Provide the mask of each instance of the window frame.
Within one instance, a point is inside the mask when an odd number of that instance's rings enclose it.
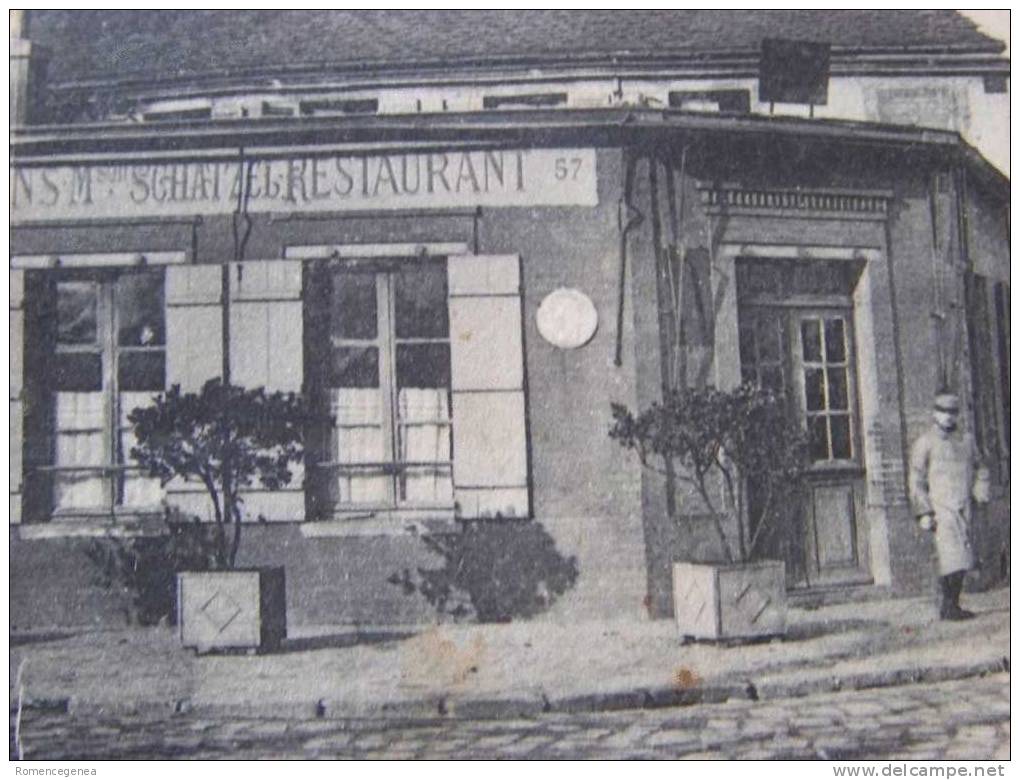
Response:
[[[444,428],[449,439],[450,459],[423,462],[399,460],[401,430],[410,424],[400,421],[398,405],[397,348],[403,344],[447,344],[450,361],[450,327],[444,337],[409,337],[396,335],[396,276],[425,262],[433,264],[446,275],[446,256],[419,258],[398,255],[394,256],[353,257],[324,259],[306,264],[306,287],[321,287],[322,294],[320,298],[309,297],[309,309],[306,322],[315,323],[306,330],[306,340],[321,339],[330,353],[305,362],[314,368],[306,373],[314,403],[331,408],[330,394],[335,388],[330,384],[331,350],[338,347],[372,347],[378,350],[378,386],[382,415],[379,425],[345,425],[334,419],[328,435],[319,439],[319,458],[310,464],[326,482],[317,479],[309,489],[317,492],[325,519],[341,519],[368,514],[377,517],[425,512],[452,517],[455,509],[452,478],[453,452],[452,387],[446,387],[448,416],[446,420],[429,423]],[[376,332],[373,338],[334,337],[331,324],[334,278],[342,274],[365,274],[374,277],[376,302]],[[451,495],[449,502],[412,502],[400,497],[400,480],[408,469],[418,466],[441,468],[449,471]],[[382,427],[383,457],[381,461],[348,463],[336,460],[339,449],[338,434],[345,427]],[[357,474],[359,470],[368,470],[386,478],[385,500],[370,502],[341,502],[338,486],[340,472]],[[442,305],[448,306],[449,294],[448,288]]]
[[[797,393],[801,418],[809,428],[811,419],[815,417],[825,417],[827,421],[829,459],[811,460],[811,471],[864,467],[858,407],[858,396],[854,323],[852,306],[845,307],[820,307],[808,306],[792,308],[789,314],[793,353],[791,357],[793,373],[793,385]],[[847,407],[845,415],[839,410],[835,413],[830,405],[828,371],[832,367],[843,368],[846,372]],[[806,371],[809,367],[820,367],[825,375],[823,409],[814,411],[807,409]],[[850,428],[848,442],[851,452],[850,458],[831,457],[833,449],[831,420],[833,416],[847,416]],[[843,323],[844,360],[828,361],[825,327],[826,321],[838,317]],[[807,319],[818,320],[820,327],[821,359],[817,361],[805,359],[802,326]],[[796,333],[792,332],[796,323]]]
[[[106,267],[79,267],[55,270],[39,270],[41,295],[53,297],[53,321],[51,335],[34,344],[35,348],[43,350],[40,357],[51,357],[55,364],[61,354],[88,352],[99,353],[101,386],[97,391],[62,391],[53,374],[48,373],[38,389],[44,395],[47,421],[45,431],[26,429],[26,436],[48,436],[45,461],[31,468],[46,475],[44,505],[46,517],[53,522],[153,516],[161,513],[161,503],[132,505],[124,503],[125,474],[141,470],[139,466],[128,463],[128,454],[124,452],[121,437],[127,428],[121,424],[122,406],[121,393],[157,393],[165,391],[167,346],[166,329],[166,275],[162,266],[135,265]],[[59,392],[99,392],[102,396],[103,422],[100,430],[103,450],[101,462],[93,466],[60,466],[55,463],[57,436],[68,431],[60,429],[56,416],[56,397]],[[158,277],[163,308],[163,343],[152,347],[119,344],[120,327],[116,295],[117,282],[126,276],[143,274]],[[57,331],[58,326],[56,305],[59,285],[66,282],[89,282],[94,286],[96,298],[96,337],[93,345],[60,344]],[[163,386],[158,390],[121,390],[120,371],[121,352],[162,352]],[[61,472],[95,473],[102,482],[103,501],[99,506],[56,507],[56,475]]]

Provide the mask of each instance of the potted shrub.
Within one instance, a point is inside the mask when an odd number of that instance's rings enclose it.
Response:
[[[420,594],[442,617],[486,623],[505,622],[533,617],[549,608],[554,602],[575,585],[579,572],[576,557],[560,554],[553,538],[541,524],[534,520],[507,519],[497,516],[493,520],[467,521],[457,532],[424,534],[421,538],[428,550],[443,561],[439,568],[418,567],[415,572],[405,568],[390,575],[388,582],[401,588],[406,595]]]
[[[243,490],[257,483],[271,491],[288,485],[292,477],[291,466],[303,459],[303,433],[309,414],[300,395],[225,385],[218,379],[209,380],[198,393],[184,392],[177,385],[154,399],[152,406],[135,408],[128,417],[137,441],[130,454],[148,475],[159,478],[163,486],[175,479],[202,484],[211,504],[215,522],[211,532],[214,550],[208,568],[177,573],[177,620],[183,644],[201,651],[217,649],[265,649],[275,647],[286,635],[284,568],[280,567],[236,569],[244,516]]]
[[[678,389],[636,416],[619,403],[612,406],[614,424],[609,434],[623,446],[636,452],[644,466],[652,468],[689,487],[708,513],[724,560],[707,562],[677,561],[673,568],[674,609],[681,636],[714,640],[745,639],[782,634],[785,630],[786,599],[784,562],[760,559],[759,547],[772,528],[790,518],[789,506],[806,464],[804,431],[790,419],[784,398],[756,385],[744,384],[727,393],[713,388]],[[672,519],[680,523],[678,511]]]
[[[205,570],[214,567],[215,545],[210,526],[172,506],[165,506],[161,525],[154,532],[151,526],[139,535],[121,536],[111,532],[100,538],[91,540],[84,551],[92,566],[92,583],[112,594],[123,606],[127,623],[131,625],[150,626],[162,624],[176,625],[177,571]]]

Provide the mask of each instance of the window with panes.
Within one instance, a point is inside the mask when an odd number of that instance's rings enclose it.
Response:
[[[94,516],[119,511],[157,511],[162,497],[159,482],[142,474],[129,455],[135,442],[127,417],[135,407],[147,405],[165,386],[166,340],[163,272],[159,270],[103,270],[92,271],[38,272],[28,280],[27,288],[31,352],[27,355],[26,368],[38,406],[32,414],[34,440],[44,444],[34,459],[34,484],[42,490],[44,509],[56,517]]]
[[[860,464],[856,411],[856,380],[853,353],[853,323],[850,293],[860,272],[860,265],[842,261],[751,260],[737,263],[737,281],[739,301],[739,343],[742,379],[783,395],[808,434],[809,457],[815,465]]]
[[[332,417],[332,429],[313,443],[313,481],[321,514],[424,508],[451,509],[453,505],[450,346],[446,264],[442,260],[383,262],[373,260],[311,264],[306,275],[307,312],[310,319],[305,338],[313,402]]]

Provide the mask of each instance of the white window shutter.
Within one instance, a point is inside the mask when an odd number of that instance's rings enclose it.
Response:
[[[267,391],[301,392],[303,384],[303,358],[302,261],[255,260],[230,264],[230,359],[231,383],[249,389],[265,387]],[[291,466],[293,474],[290,484],[281,491],[269,491],[256,487],[244,494],[245,510],[252,518],[261,516],[267,520],[298,520],[304,517],[303,467],[299,464]]]
[[[516,255],[461,255],[448,258],[448,280],[451,356],[451,378],[454,456],[453,471],[455,500],[460,518],[530,516],[529,498],[520,277],[520,258]]]
[[[208,380],[222,375],[222,265],[180,265],[166,268],[165,287],[167,340],[166,362],[167,386],[179,384],[184,392],[198,391]]]
[[[166,386],[180,385],[182,392],[198,392],[208,380],[222,376],[222,266],[217,264],[170,266],[166,268],[164,286],[166,312]],[[168,500],[182,510],[211,521],[213,517],[212,507],[201,482],[175,479],[165,487]]]
[[[22,511],[23,466],[22,459],[24,439],[24,400],[23,396],[24,372],[24,271],[13,270],[9,272],[10,286],[9,322],[10,356],[10,388],[9,392],[10,438],[9,468],[10,472],[10,494],[9,515],[11,524],[20,523]]]
[[[262,386],[275,391],[301,391],[303,381],[302,265],[301,261],[253,261],[230,264],[231,319],[230,324],[231,339],[230,352],[231,383],[251,389]]]

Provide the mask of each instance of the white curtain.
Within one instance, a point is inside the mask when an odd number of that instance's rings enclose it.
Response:
[[[137,509],[158,507],[162,499],[162,490],[158,479],[147,477],[138,471],[126,471],[123,477],[123,506]],[[127,418],[133,409],[151,405],[154,396],[153,392],[126,392],[120,394],[120,440],[123,463],[134,464],[129,454],[137,442],[133,430]]]
[[[55,399],[56,436],[54,465],[60,468],[104,465],[105,460],[104,435],[106,431],[104,393],[58,392]],[[56,510],[108,509],[107,481],[99,471],[67,471],[57,470],[54,479],[54,505]]]
[[[385,452],[381,392],[376,388],[341,388],[332,390],[331,408],[336,424],[336,461],[342,464],[379,463],[385,461]],[[338,472],[338,504],[382,504],[389,501],[390,478],[378,469],[365,468]]]
[[[408,504],[449,504],[453,501],[450,436],[449,392],[444,388],[401,388],[398,397],[399,449],[398,458],[401,462],[436,463],[436,466],[418,466],[405,469],[401,482],[401,499]]]

